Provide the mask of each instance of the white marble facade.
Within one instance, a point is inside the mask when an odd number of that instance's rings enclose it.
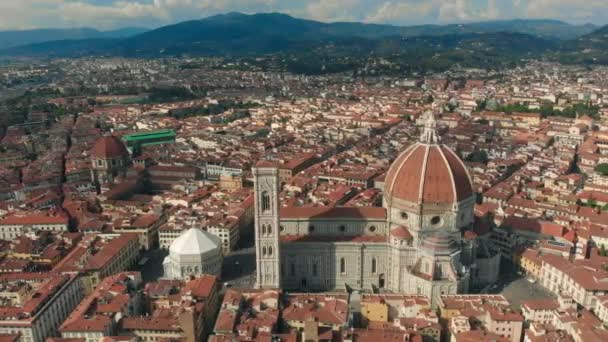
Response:
[[[337,209],[321,216],[314,210],[301,209],[298,217],[281,214],[279,199],[279,180],[277,166],[265,161],[254,169],[255,191],[257,286],[261,288],[280,288],[301,291],[321,291],[342,290],[348,287],[356,289],[381,289],[392,292],[427,295],[435,303],[441,294],[467,293],[472,284],[479,285],[475,277],[489,283],[496,280],[497,273],[486,274],[489,269],[496,270],[499,266],[499,255],[494,254],[481,260],[476,260],[476,250],[481,242],[462,238],[465,231],[472,229],[474,217],[473,212],[475,201],[466,167],[454,154],[441,144],[436,136],[434,118],[428,117],[421,141],[403,153],[392,166],[399,174],[392,177],[407,183],[406,178],[417,178],[422,200],[412,201],[394,191],[384,193],[384,208],[375,208],[372,216],[365,210],[349,216],[350,211]],[[445,170],[446,186],[453,188],[453,193],[442,194],[444,202],[439,194],[427,193],[434,188],[444,192],[443,185],[433,187],[427,183],[439,178],[425,169],[443,166]],[[417,153],[414,149],[420,149],[420,154],[426,153],[425,158],[419,158],[421,165],[412,166],[408,155]],[[422,199],[423,190],[428,198],[438,198],[437,203]],[[477,269],[476,261],[481,261],[486,267]],[[400,161],[405,164],[410,163],[404,167],[397,165]],[[460,182],[468,182],[464,188]],[[377,215],[379,209],[383,214]]]
[[[221,276],[221,272],[223,259],[221,247],[221,241],[213,235],[198,228],[191,228],[186,231],[172,243],[169,249],[169,254],[163,262],[164,274],[164,278],[175,279],[183,279],[192,276],[196,276],[206,274]]]

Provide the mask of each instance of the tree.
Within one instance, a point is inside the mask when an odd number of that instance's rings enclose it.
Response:
[[[603,176],[608,176],[608,163],[601,163],[596,166],[595,171],[596,172]]]
[[[488,156],[486,151],[482,150],[476,150],[470,154],[466,157],[466,161],[480,163],[487,164],[488,160]]]

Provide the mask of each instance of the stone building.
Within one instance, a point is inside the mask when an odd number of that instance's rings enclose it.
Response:
[[[83,293],[78,276],[74,274],[68,275],[61,275],[49,273],[17,273],[4,275],[0,280],[1,301],[0,306],[0,335],[16,334],[20,336],[19,340],[25,342],[44,342],[47,338],[55,335],[58,328],[83,298]]]
[[[113,183],[115,178],[126,173],[130,157],[128,150],[122,141],[118,138],[114,136],[105,136],[98,139],[91,150],[91,181],[99,186],[110,183]]]
[[[207,232],[197,228],[190,228],[174,241],[169,249],[169,254],[165,259],[163,263],[165,277],[173,279],[184,279],[191,276],[196,276],[206,274],[221,276],[221,270],[223,258],[221,240],[215,236]]]
[[[425,295],[432,299],[434,306],[441,295],[467,293],[472,282],[479,286],[478,277],[489,283],[495,281],[496,273],[490,278],[484,273],[487,267],[478,270],[476,262],[492,263],[498,269],[500,259],[498,254],[483,255],[484,260],[478,260],[477,248],[486,242],[475,239],[463,239],[463,234],[473,228],[475,196],[470,176],[466,167],[456,154],[440,142],[434,116],[428,113],[423,120],[424,128],[419,142],[409,147],[395,161],[386,174],[383,207],[357,208],[334,207],[330,208],[280,208],[279,197],[280,185],[277,164],[266,161],[259,162],[254,170],[257,284],[261,288],[282,288],[290,290],[327,291],[348,287],[362,290],[374,288],[400,293]]]

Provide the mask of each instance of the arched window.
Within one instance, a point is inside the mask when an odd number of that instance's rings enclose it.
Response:
[[[377,265],[376,258],[372,258],[372,273],[374,273],[374,275],[377,271]]]
[[[272,227],[273,226],[269,225],[267,227],[267,233],[268,235],[272,234]]]
[[[267,252],[266,247],[262,247],[262,255],[265,256],[267,255]]]
[[[262,194],[262,211],[266,211],[270,210],[270,197],[267,191],[264,191]]]
[[[341,273],[345,273],[346,271],[345,258],[341,258],[340,261],[340,271]]]
[[[317,276],[318,272],[317,265],[316,261],[312,266],[313,266],[312,269],[313,276]]]
[[[263,224],[261,227],[261,234],[264,235],[266,234],[266,225]]]
[[[272,254],[273,250],[271,246],[269,246],[268,249],[268,256],[272,256]]]

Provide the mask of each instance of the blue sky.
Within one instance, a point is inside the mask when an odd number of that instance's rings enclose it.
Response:
[[[51,27],[91,27],[106,29],[129,26],[156,27],[184,20],[202,18],[213,14],[235,11],[250,13],[259,12],[283,12],[299,17],[325,21],[356,21],[402,25],[410,25],[430,23],[437,24],[517,18],[547,18],[564,20],[573,23],[594,23],[600,25],[608,24],[608,0],[0,0],[0,30]]]

